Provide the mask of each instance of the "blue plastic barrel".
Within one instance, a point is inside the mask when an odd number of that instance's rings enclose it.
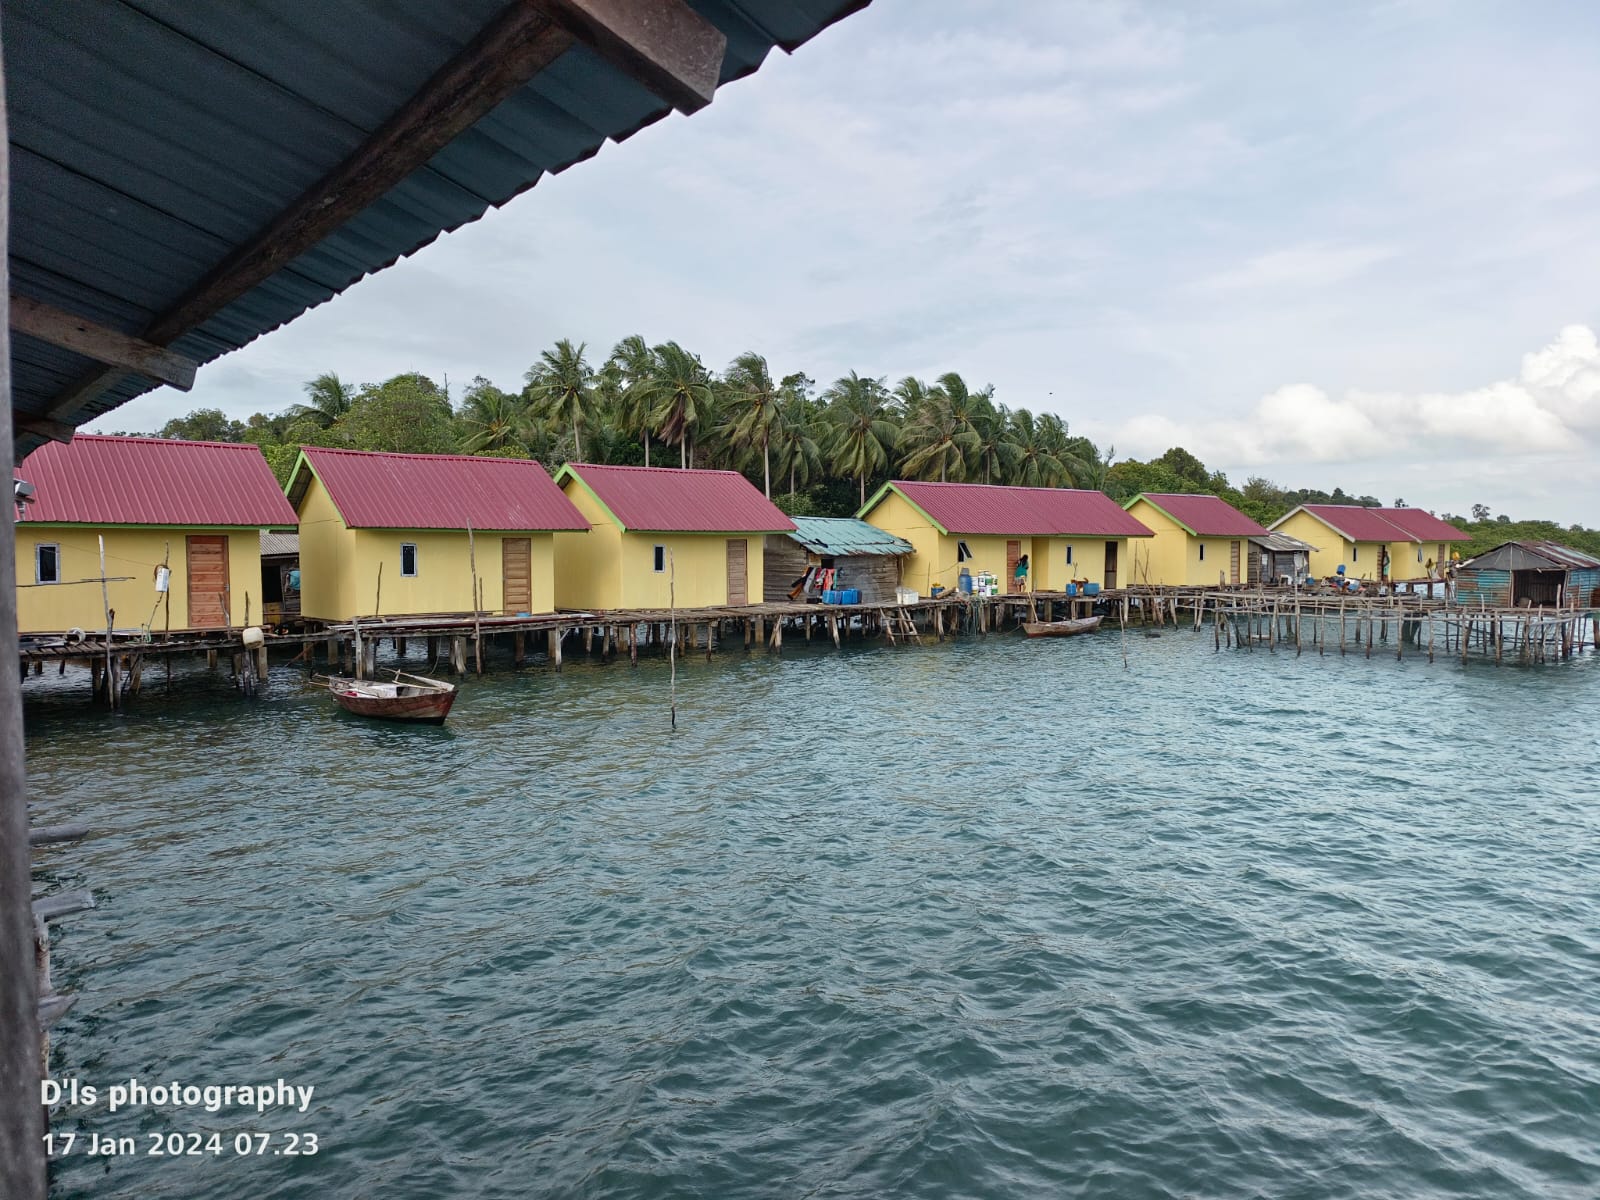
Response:
[[[1091,597],[1099,595],[1100,585],[1094,582],[1089,582],[1084,585],[1084,594]]]
[[[1069,582],[1064,589],[1067,597],[1076,597],[1078,593],[1077,584]]]
[[[860,593],[859,589],[852,588],[850,589],[844,589],[842,593],[843,598],[841,602],[847,605],[855,605],[860,603]]]
[[[963,569],[958,576],[957,587],[958,585],[958,591],[964,594],[971,594],[973,587],[973,582],[972,577],[968,571]]]

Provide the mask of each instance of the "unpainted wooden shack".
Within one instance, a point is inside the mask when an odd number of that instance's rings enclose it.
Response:
[[[260,545],[264,620],[270,624],[286,621],[298,621],[301,615],[299,576],[299,534],[293,530],[263,530],[260,534]]]
[[[1262,536],[1249,538],[1251,549],[1247,580],[1250,585],[1262,583],[1275,584],[1286,578],[1304,580],[1309,573],[1309,561],[1313,547],[1308,543],[1282,533],[1270,532]]]
[[[836,589],[859,589],[861,603],[894,603],[901,580],[901,562],[914,551],[911,543],[857,518],[794,517],[795,533],[767,535],[765,550],[764,599],[769,602],[784,601],[804,595],[816,596],[821,590],[820,571],[833,570],[831,586]]]
[[[1506,542],[1460,564],[1457,569],[1456,594],[1461,604],[1494,607],[1572,607],[1600,609],[1600,558],[1550,541],[1527,540]]]

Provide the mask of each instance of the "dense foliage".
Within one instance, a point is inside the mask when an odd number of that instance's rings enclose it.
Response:
[[[277,414],[232,421],[217,409],[201,409],[166,423],[159,437],[256,442],[285,482],[302,445],[534,458],[551,468],[564,461],[715,467],[740,469],[791,515],[851,515],[882,482],[895,478],[1101,489],[1120,502],[1146,491],[1217,494],[1264,524],[1305,503],[1380,505],[1379,498],[1283,487],[1255,475],[1238,488],[1180,446],[1148,461],[1122,459],[1070,431],[1060,416],[1000,404],[989,386],[974,390],[954,371],[930,381],[907,377],[890,387],[884,378],[850,373],[822,389],[804,372],[775,377],[759,353],[741,353],[720,375],[675,341],[653,346],[636,335],[620,341],[604,361],[591,361],[586,344],[560,340],[527,370],[521,391],[509,392],[478,376],[455,404],[437,383],[415,372],[356,387],[327,372],[304,385],[305,400]],[[1517,522],[1477,504],[1468,518],[1439,513],[1473,535],[1472,553],[1511,538],[1545,538],[1600,554],[1600,532],[1545,522]]]

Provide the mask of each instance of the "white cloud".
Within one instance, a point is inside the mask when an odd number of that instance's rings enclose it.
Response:
[[[1159,413],[1142,415],[1123,422],[1114,432],[1115,445],[1131,456],[1155,455],[1174,445],[1184,445],[1205,460],[1245,465],[1288,463],[1344,463],[1375,459],[1414,464],[1446,453],[1491,454],[1497,457],[1566,454],[1600,447],[1600,344],[1593,329],[1577,325],[1565,327],[1551,344],[1524,356],[1518,377],[1459,392],[1347,391],[1338,397],[1305,382],[1283,386],[1263,396],[1245,418],[1182,423]]]

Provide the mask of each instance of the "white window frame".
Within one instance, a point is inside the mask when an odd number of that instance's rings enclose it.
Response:
[[[666,553],[666,548],[664,544],[655,544],[653,548],[653,571],[656,573],[665,573],[667,556]]]
[[[974,556],[965,540],[958,539],[957,552],[957,564],[971,561]]]
[[[58,584],[61,580],[61,552],[59,543],[35,543],[35,583],[46,585]],[[54,551],[54,578],[49,580],[43,579],[40,567],[40,552],[47,547]]]
[[[413,542],[401,542],[400,547],[400,574],[402,578],[415,578],[420,576],[420,564],[417,544]],[[405,567],[406,549],[409,547],[411,551],[412,565],[412,571],[406,572]]]

